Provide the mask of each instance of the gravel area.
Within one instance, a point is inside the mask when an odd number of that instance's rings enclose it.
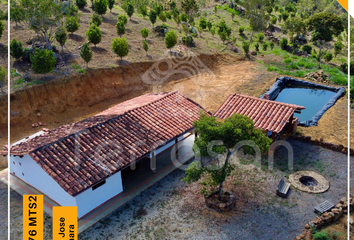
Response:
[[[302,232],[304,224],[316,217],[312,207],[326,200],[336,203],[346,194],[347,174],[347,156],[343,154],[295,140],[288,140],[294,150],[294,171],[287,170],[287,151],[282,147],[278,148],[275,155],[274,171],[268,170],[264,160],[260,170],[249,165],[253,161],[246,156],[238,155],[240,164],[229,178],[225,185],[226,189],[233,192],[237,199],[237,206],[234,211],[227,213],[221,213],[205,208],[204,197],[197,193],[201,186],[197,183],[187,185],[180,180],[184,177],[184,171],[176,170],[154,185],[79,235],[79,239],[263,239],[292,239]],[[327,192],[319,194],[312,194],[292,189],[287,199],[280,198],[275,193],[276,187],[281,177],[286,177],[293,172],[300,170],[310,170],[322,174],[330,183],[330,188]],[[17,193],[11,192],[11,209],[12,213],[11,225],[12,239],[22,239],[22,199]],[[45,215],[45,236],[51,236],[51,218]]]
[[[0,239],[7,239],[8,233],[8,190],[7,185],[1,182],[0,183],[0,237],[1,235]]]

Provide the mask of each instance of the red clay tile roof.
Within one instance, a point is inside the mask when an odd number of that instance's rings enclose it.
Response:
[[[202,110],[212,115],[199,105],[178,92],[155,94],[147,94],[127,101],[117,105],[95,116],[74,124],[65,125],[24,142],[15,145],[10,148],[11,155],[18,155],[29,154],[65,191],[74,196],[150,153],[151,149],[155,148],[192,129],[193,122],[199,119],[199,111]]]
[[[219,108],[214,114],[214,116],[223,119],[227,118],[235,113],[247,116],[254,121],[254,126],[261,129],[278,133],[283,129],[286,123],[296,110],[306,109],[301,106],[273,101],[239,94],[231,94]]]

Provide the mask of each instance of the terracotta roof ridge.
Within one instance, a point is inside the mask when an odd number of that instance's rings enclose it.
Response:
[[[265,102],[271,102],[281,105],[291,107],[298,109],[305,109],[305,107],[299,105],[286,103],[280,102],[273,100],[264,99],[256,97],[244,95],[242,94],[233,93],[233,94],[229,95],[237,96],[237,95],[242,97],[249,98]]]
[[[151,95],[155,95],[159,94],[164,95],[161,98],[155,99],[140,106],[135,107],[126,111],[119,115],[126,115],[124,114],[129,113],[141,108],[152,104],[162,100],[176,93],[179,93],[178,89],[173,91],[168,92],[154,93],[149,94]],[[180,95],[185,98],[182,94],[180,94]],[[101,115],[96,115],[99,116]]]
[[[152,95],[155,94],[155,95],[159,94],[163,95],[162,97],[149,102],[141,106],[136,107],[117,115],[112,114],[111,116],[115,116],[114,117],[107,119],[101,122],[96,123],[92,125],[82,129],[80,129],[67,135],[58,138],[41,146],[29,150],[28,153],[34,152],[52,145],[62,141],[73,136],[75,136],[93,128],[109,123],[118,119],[124,116],[129,113],[141,108],[147,106],[164,99],[176,93],[188,100],[191,101],[191,100],[181,94],[180,94],[178,90],[173,90],[175,91],[167,92],[155,93],[151,93]],[[83,122],[91,118],[95,117],[106,116],[104,115],[96,115],[91,117],[75,123],[66,124],[61,126],[57,128],[44,133],[39,136],[37,137],[39,137],[46,134],[49,135],[51,131],[54,131],[65,126],[74,126],[78,123]],[[28,152],[12,152],[22,155]],[[10,153],[11,155],[11,150]]]

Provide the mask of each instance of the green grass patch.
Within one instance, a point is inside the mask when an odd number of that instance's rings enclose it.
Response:
[[[35,84],[44,84],[45,82],[44,81],[36,80],[31,81]]]
[[[289,64],[293,61],[289,58],[285,58],[287,59],[284,59],[284,63]]]
[[[17,80],[16,79],[15,84],[19,84],[18,85],[23,83],[24,81],[25,80],[21,78]]]
[[[299,67],[296,62],[291,62],[290,64],[285,67],[289,70],[299,70]]]
[[[308,72],[305,72],[300,70],[298,71],[291,72],[291,74],[290,75],[294,77],[304,78],[307,73]]]
[[[269,66],[267,70],[270,71],[280,71],[280,68],[273,66]]]
[[[85,74],[85,70],[86,69],[82,68],[78,70],[78,73],[83,74]]]
[[[16,70],[12,69],[11,68],[10,73],[11,77],[16,77],[21,75],[17,73],[16,74]]]
[[[79,65],[73,64],[70,66],[74,69],[79,69],[81,67]]]

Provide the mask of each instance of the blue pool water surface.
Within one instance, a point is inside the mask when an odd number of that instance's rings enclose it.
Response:
[[[278,95],[275,101],[293,104],[299,105],[307,108],[303,110],[302,109],[301,114],[295,113],[294,116],[300,119],[298,121],[305,121],[309,120],[326,104],[328,100],[336,94],[336,93],[328,90],[309,88],[288,87],[290,88],[284,88]]]

